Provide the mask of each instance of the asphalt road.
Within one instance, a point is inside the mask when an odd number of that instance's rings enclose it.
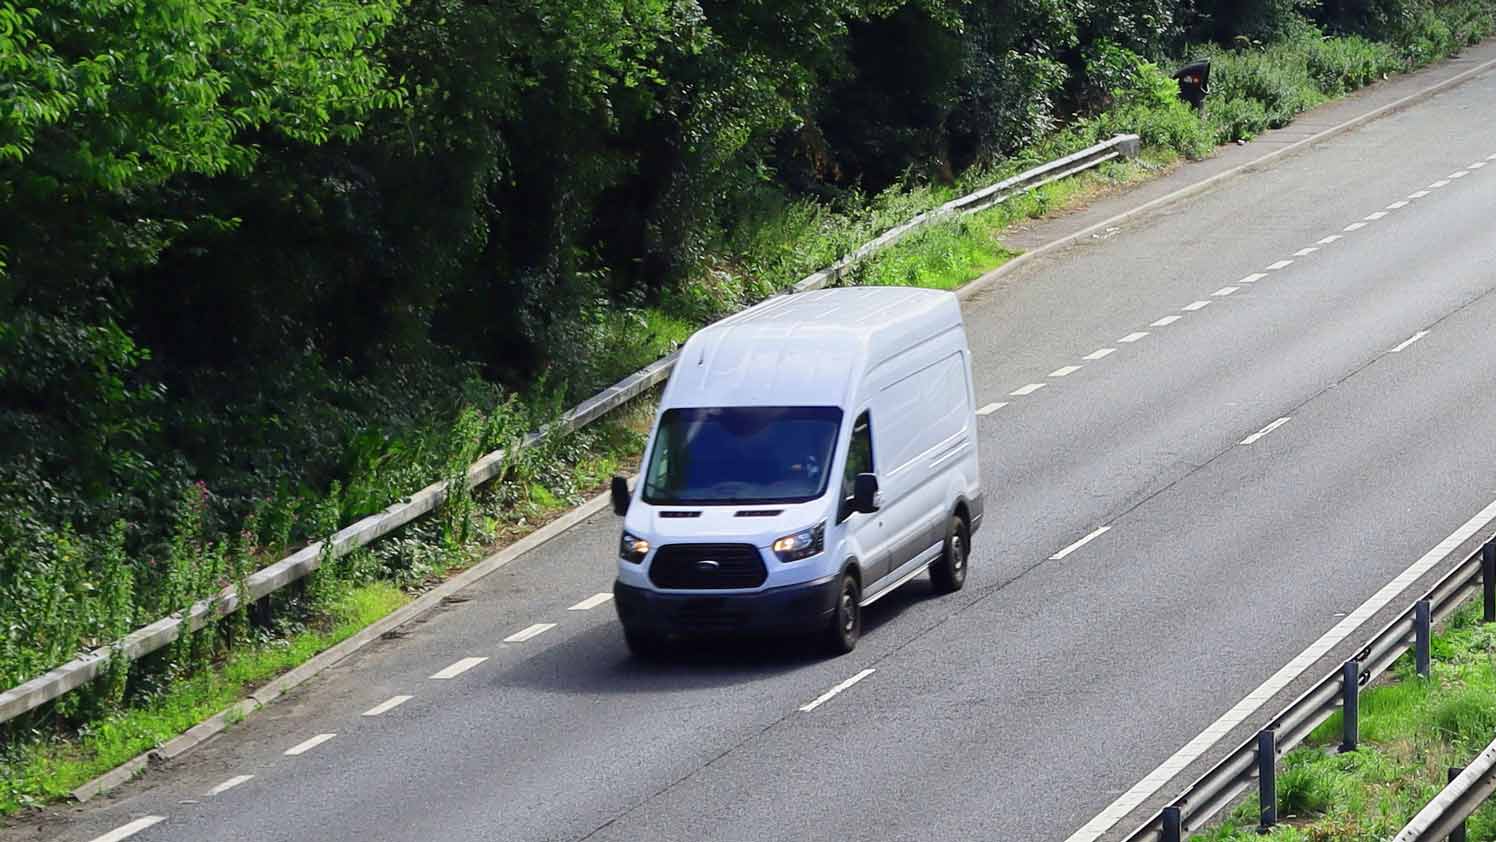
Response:
[[[1496,341],[1496,134],[1496,74],[1489,75],[1026,267],[966,305],[980,403],[1006,403],[980,419],[989,511],[964,592],[936,599],[922,579],[872,608],[857,652],[829,661],[793,645],[689,648],[662,665],[629,659],[609,603],[572,608],[610,588],[617,523],[603,514],[491,577],[399,639],[381,642],[216,740],[107,799],[8,831],[7,838],[95,839],[142,817],[164,817],[132,840],[515,840],[1062,840],[1496,495]],[[865,669],[863,679],[808,712],[800,708]],[[430,677],[466,658],[486,658],[449,678]],[[1109,529],[1058,559],[1051,558],[1104,525]],[[362,715],[398,695],[411,698],[374,716]],[[299,755],[285,751],[329,733]]]

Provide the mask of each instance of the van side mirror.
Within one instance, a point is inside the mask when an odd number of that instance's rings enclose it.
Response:
[[[857,475],[854,485],[853,511],[857,513],[868,514],[877,512],[881,507],[882,502],[877,475],[868,472]]]
[[[626,479],[621,476],[613,476],[611,483],[611,500],[614,513],[619,516],[625,516],[631,504],[631,496]]]

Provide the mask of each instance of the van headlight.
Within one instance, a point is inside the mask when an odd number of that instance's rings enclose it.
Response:
[[[649,552],[650,546],[649,541],[637,537],[625,531],[621,534],[619,553],[621,559],[634,564],[641,564]]]
[[[819,554],[824,550],[825,521],[814,527],[777,539],[771,547],[781,562],[793,562]]]

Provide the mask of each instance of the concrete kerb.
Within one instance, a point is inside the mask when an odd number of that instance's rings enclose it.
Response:
[[[1031,261],[1069,246],[1109,227],[1113,227],[1173,203],[1211,190],[1225,182],[1266,164],[1403,109],[1467,81],[1496,67],[1496,58],[1454,76],[1310,136],[1267,153],[1257,158],[1115,215],[1107,219],[1026,252],[961,288],[956,293],[963,302],[988,289],[1001,278],[1018,270]]]

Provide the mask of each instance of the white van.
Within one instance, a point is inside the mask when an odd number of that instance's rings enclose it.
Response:
[[[949,293],[920,289],[859,287],[779,297],[697,332],[686,344],[663,395],[638,485],[631,493],[622,477],[613,479],[613,509],[624,518],[614,599],[629,647],[637,654],[653,653],[666,636],[712,633],[807,631],[820,634],[835,653],[851,652],[861,632],[861,610],[928,569],[939,592],[956,591],[965,583],[970,540],[984,517],[970,356],[957,298]]]

